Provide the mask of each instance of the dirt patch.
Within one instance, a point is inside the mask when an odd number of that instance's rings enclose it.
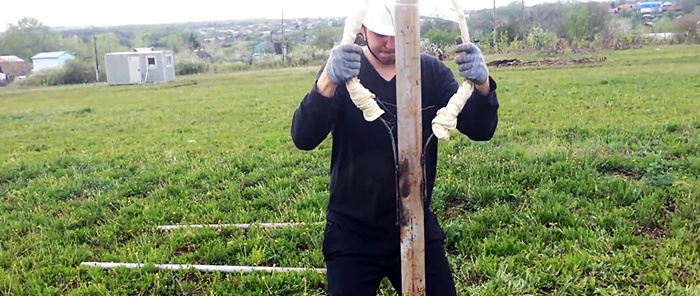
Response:
[[[573,59],[551,59],[531,60],[509,59],[496,60],[486,63],[490,67],[515,67],[538,66],[563,66],[576,65],[593,64],[602,63],[608,59],[605,57],[595,58],[597,57],[583,57],[585,58]]]
[[[183,279],[184,281],[189,282],[195,282],[199,280],[199,276],[197,274],[190,272],[188,272],[184,274]]]
[[[638,174],[631,170],[624,168],[617,168],[608,173],[613,176],[617,176],[628,180],[638,179],[641,177]]]
[[[641,235],[652,239],[656,241],[658,241],[664,237],[664,230],[661,226],[657,225],[647,225],[640,229],[638,234],[636,235]]]
[[[65,285],[64,286],[62,292],[66,293],[77,289],[80,287],[80,283],[75,280],[71,280],[70,282]]]
[[[195,251],[195,249],[194,247],[190,245],[186,245],[186,246],[181,247],[174,250],[173,255],[176,256],[181,256],[186,254],[191,253]]]

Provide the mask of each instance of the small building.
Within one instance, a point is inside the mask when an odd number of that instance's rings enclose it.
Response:
[[[26,62],[22,59],[14,55],[8,55],[6,56],[0,56],[0,86],[8,84],[13,81],[17,78],[26,76],[28,69]]]
[[[674,11],[678,11],[678,12],[682,11],[682,7],[679,5],[675,5],[669,2],[664,2],[662,5],[662,11],[665,12]]]
[[[660,1],[653,1],[649,2],[642,2],[638,5],[640,5],[640,12],[644,14],[644,13],[648,13],[661,12],[662,8],[662,2]]]
[[[253,55],[257,56],[265,54],[274,54],[276,53],[276,49],[273,42],[269,41],[263,41],[258,43],[253,46]]]
[[[55,51],[53,52],[43,52],[31,57],[33,66],[33,71],[40,71],[46,69],[60,68],[64,65],[66,61],[75,58],[75,54],[64,51]]]
[[[286,48],[281,41],[263,41],[253,46],[253,58],[258,59],[265,55],[273,55],[286,56]]]
[[[175,77],[174,55],[172,51],[168,50],[153,50],[149,51],[145,50],[134,51],[127,52],[115,52],[105,54],[105,64],[107,84],[112,85],[120,85],[150,83],[158,83],[174,81]]]

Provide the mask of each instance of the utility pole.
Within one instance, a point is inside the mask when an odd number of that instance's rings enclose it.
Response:
[[[493,0],[493,44],[494,50],[498,51],[498,39],[496,25],[497,27],[496,18],[496,0]]]
[[[111,35],[109,30],[109,26],[106,26],[106,30],[107,48],[107,53],[111,53]]]
[[[94,25],[93,27],[93,40],[94,46],[95,60],[96,82],[99,81],[100,81],[100,70],[98,54],[97,43],[96,32],[95,34]]]
[[[522,1],[521,12],[521,41],[525,39],[526,33],[525,25],[524,19],[525,21],[525,0],[520,0]]]
[[[398,203],[400,232],[401,270],[402,296],[425,296],[425,247],[423,197],[423,173],[421,160],[422,150],[422,135],[420,43],[419,0],[395,0],[396,4],[394,8],[394,24],[397,29],[395,38],[396,48],[396,66],[397,70],[396,79],[398,127]]]
[[[286,57],[287,53],[285,43],[284,33],[285,29],[284,18],[284,8],[282,8],[281,13],[281,45],[282,49],[283,61],[286,61]]]

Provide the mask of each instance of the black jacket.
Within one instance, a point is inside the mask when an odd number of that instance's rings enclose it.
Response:
[[[385,112],[381,119],[369,122],[364,119],[361,112],[350,99],[345,85],[339,85],[333,98],[325,98],[315,89],[315,83],[311,90],[303,99],[293,115],[291,127],[291,137],[297,148],[304,150],[314,150],[330,133],[332,137],[332,153],[330,167],[330,197],[327,209],[327,219],[341,225],[345,225],[359,231],[381,235],[397,232],[396,174],[398,169],[395,159],[397,155],[396,102],[396,78],[389,81],[383,80],[363,54],[359,81],[369,90],[376,95],[379,105]],[[423,143],[430,139],[430,144],[424,147],[427,196],[425,196],[426,240],[442,236],[436,219],[430,208],[436,172],[437,154],[437,138],[432,134],[431,121],[439,109],[444,106],[457,90],[459,85],[450,69],[431,55],[421,55],[423,118]],[[498,121],[498,103],[495,81],[490,77],[491,92],[486,96],[482,96],[475,90],[459,116],[457,129],[471,139],[477,141],[489,141],[494,134]]]

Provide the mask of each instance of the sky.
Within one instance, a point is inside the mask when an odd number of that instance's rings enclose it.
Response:
[[[251,18],[280,18],[284,9],[285,18],[344,16],[362,0],[256,0],[250,1],[234,0],[230,2],[209,0],[182,1],[172,0],[128,0],[106,1],[72,0],[53,1],[49,0],[35,0],[31,1],[3,1],[0,16],[0,31],[5,31],[8,23],[16,24],[22,17],[34,17],[45,25],[53,27],[62,26],[111,26],[133,24],[151,24],[197,21],[242,19]],[[459,0],[463,9],[469,10],[493,7],[493,0]],[[556,2],[556,0],[524,0],[527,6],[546,2]],[[516,0],[496,0],[496,6],[504,6]],[[420,0],[421,5],[433,2],[437,0]],[[103,9],[98,9],[94,6],[99,2],[104,3]],[[240,7],[241,2],[250,5],[246,8]],[[451,2],[447,0],[439,0],[450,6]],[[235,3],[240,5],[228,4],[223,3]]]

